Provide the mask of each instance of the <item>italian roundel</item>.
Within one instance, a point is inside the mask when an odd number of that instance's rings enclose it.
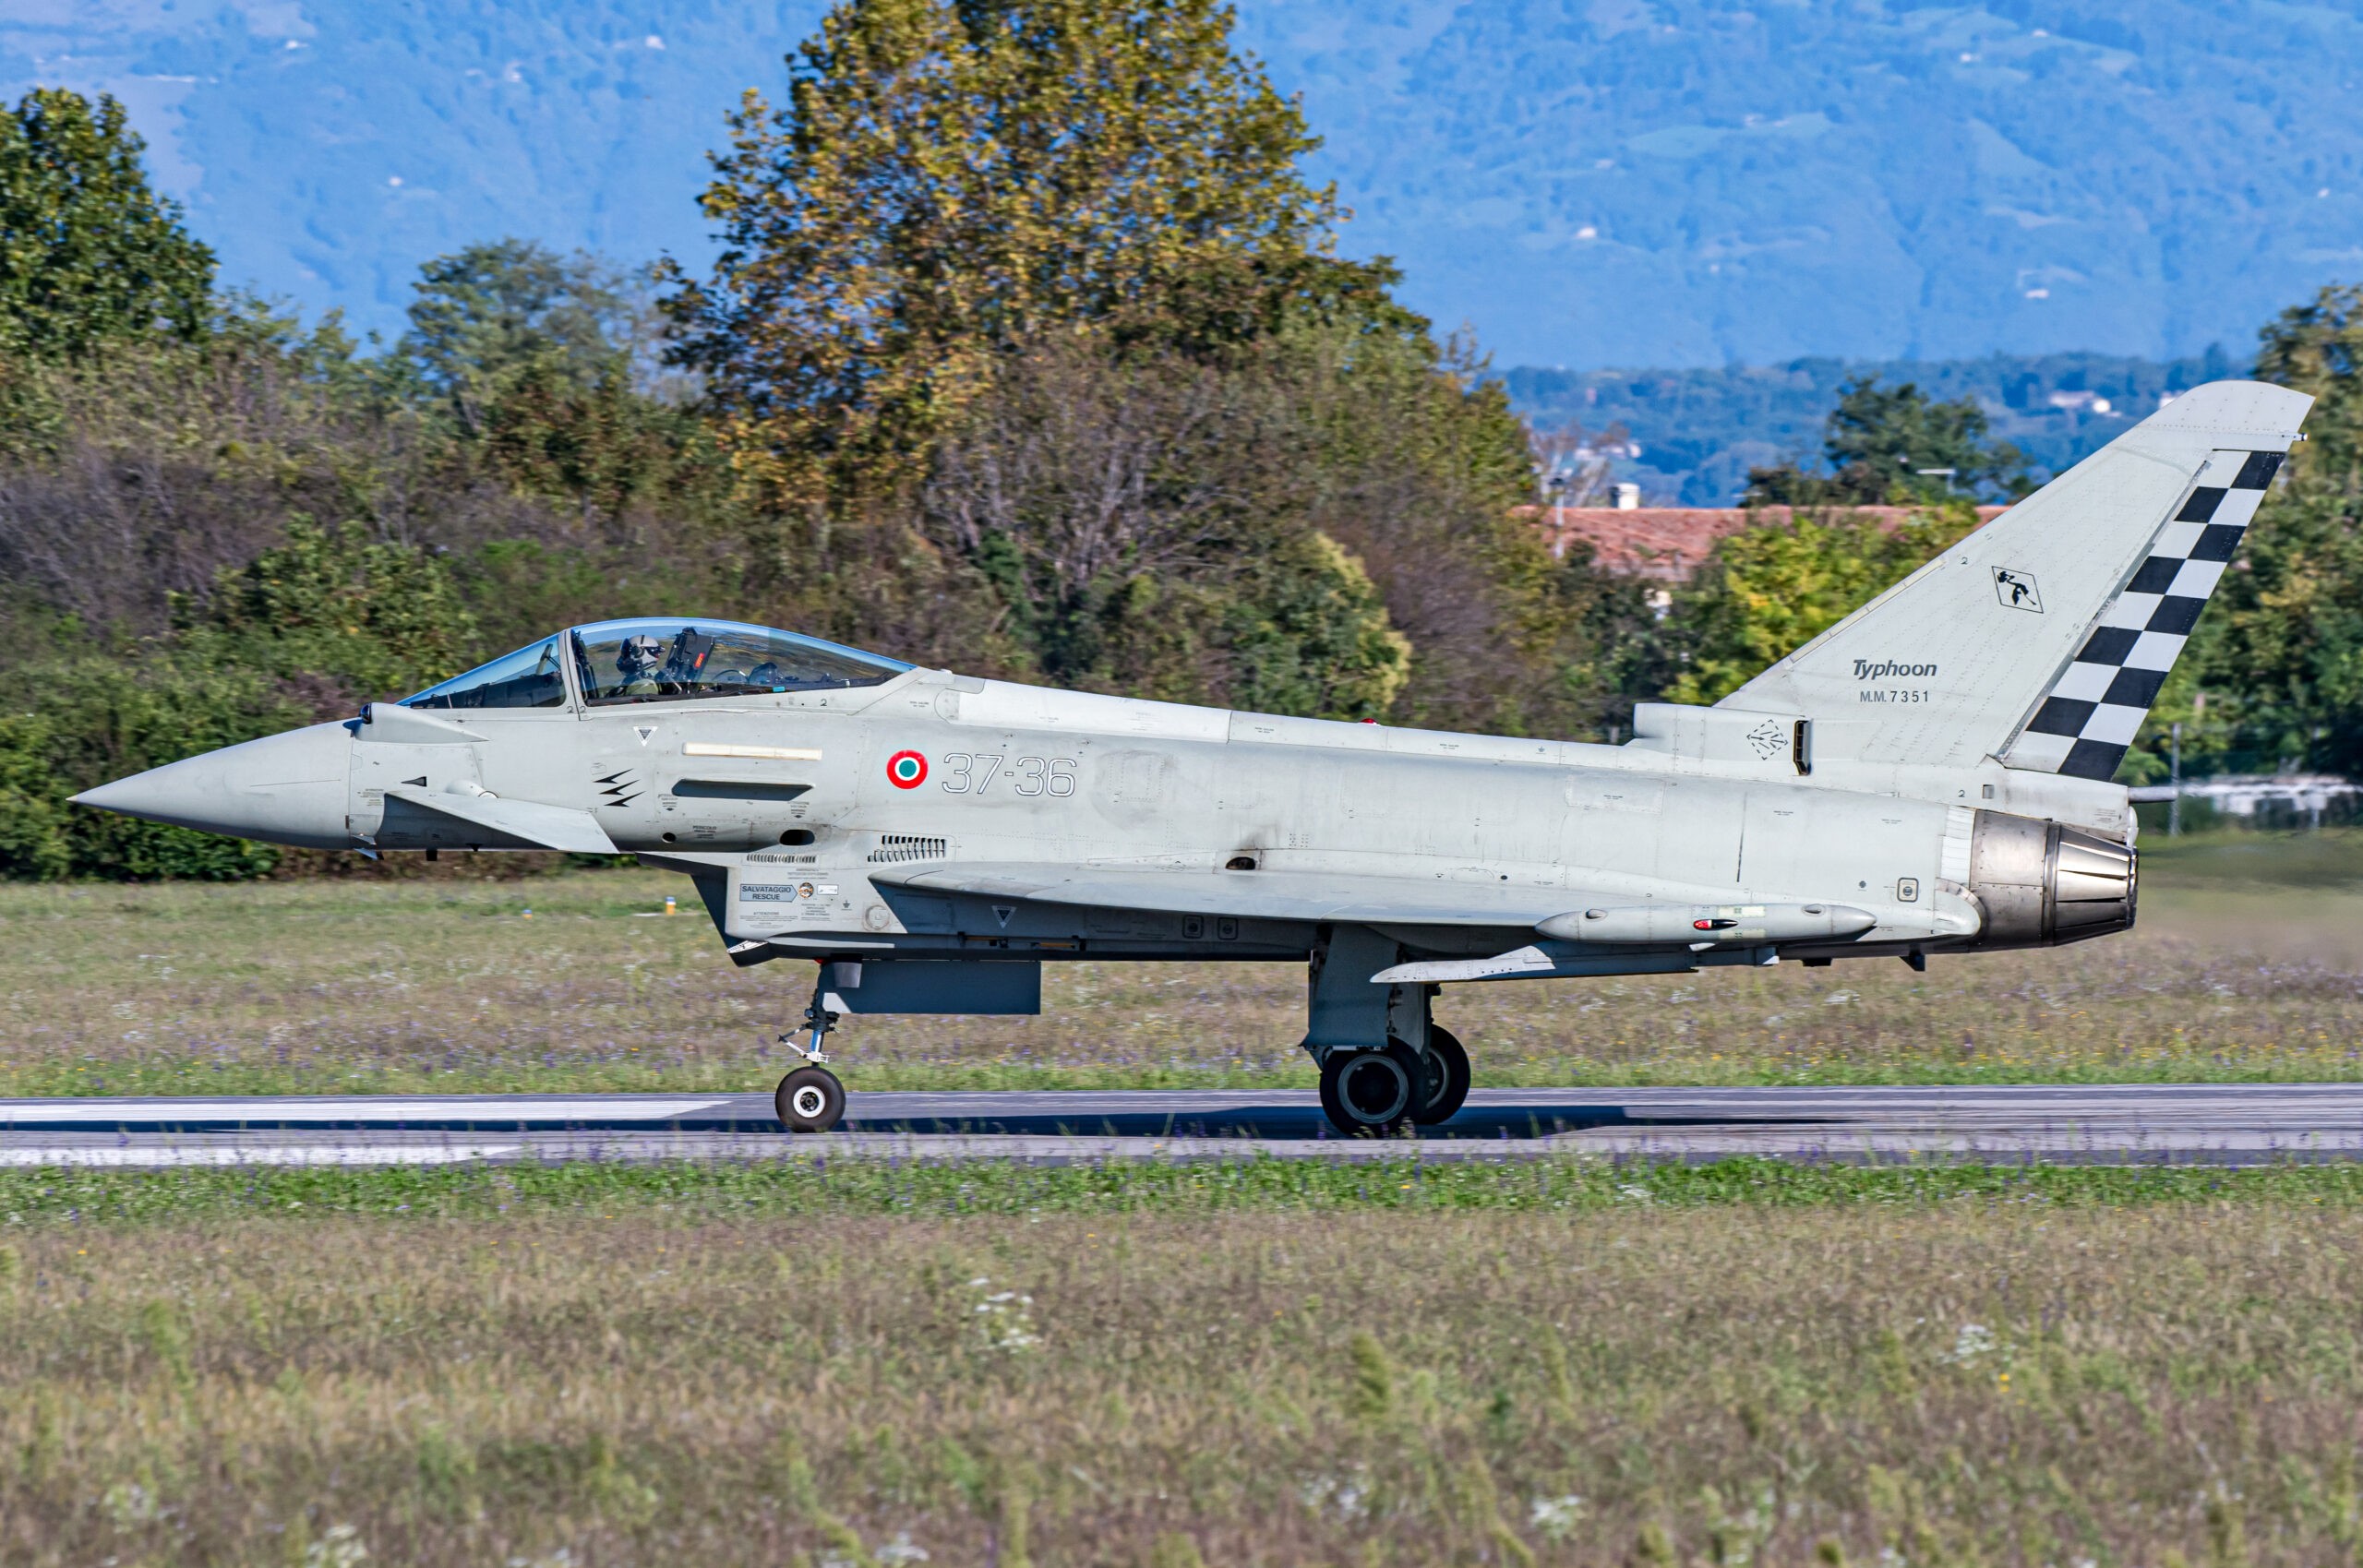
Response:
[[[912,789],[923,783],[928,773],[928,761],[921,753],[912,750],[902,750],[890,758],[887,764],[889,781],[899,789]]]

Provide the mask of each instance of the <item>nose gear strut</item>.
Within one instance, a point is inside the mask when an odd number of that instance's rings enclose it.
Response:
[[[836,1127],[843,1118],[846,1097],[841,1083],[823,1064],[829,1059],[822,1045],[840,1016],[825,1006],[828,966],[823,964],[805,1016],[805,1027],[810,1030],[810,1040],[798,1046],[794,1031],[778,1036],[780,1041],[805,1062],[784,1076],[775,1093],[775,1109],[779,1119],[790,1132],[825,1132]]]

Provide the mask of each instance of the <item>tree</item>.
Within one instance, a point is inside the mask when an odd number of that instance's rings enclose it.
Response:
[[[702,372],[742,465],[794,499],[817,500],[907,473],[932,435],[989,382],[995,360],[1045,332],[1096,323],[1132,340],[1204,349],[1270,332],[1291,305],[1348,310],[1416,328],[1384,294],[1393,269],[1331,255],[1334,192],[1304,183],[1296,161],[1316,145],[1297,107],[1229,45],[1230,10],[1213,0],[842,0],[792,59],[789,102],[778,110],[750,91],[702,203],[726,245],[709,282],[683,279],[667,305],[682,335],[678,360]]]
[[[1747,528],[1718,541],[1696,581],[1677,597],[1672,616],[1684,665],[1666,691],[1668,701],[1710,705],[1870,600],[1977,526],[1975,513],[1966,501],[1957,501],[1918,515],[1894,530],[1861,514],[1800,515],[1781,524]]]
[[[654,324],[632,294],[631,280],[588,252],[563,257],[539,243],[511,237],[470,246],[424,264],[406,314],[411,325],[396,347],[428,387],[462,403],[529,365],[554,372],[577,384],[590,383],[647,343]]]
[[[1117,354],[1078,334],[1009,363],[955,434],[938,444],[918,530],[966,563],[990,589],[1009,626],[1050,680],[1176,700],[1351,718],[1384,715],[1408,676],[1411,653],[1360,560],[1305,520],[1304,455],[1264,375],[1165,353]]]
[[[151,192],[139,159],[145,144],[129,127],[123,106],[109,95],[92,102],[67,90],[34,89],[0,119],[0,353],[54,359],[80,355],[103,340],[166,333],[187,340],[200,334],[212,309],[213,253],[186,233],[178,205]]]
[[[1825,425],[1823,456],[1829,473],[1808,473],[1793,462],[1750,471],[1747,503],[1813,507],[1919,504],[1956,495],[2024,494],[2029,485],[2019,449],[2008,443],[1988,443],[1989,421],[1973,399],[1934,403],[1913,383],[1885,389],[1866,376],[1847,383]]]
[[[285,543],[263,553],[240,571],[225,572],[201,615],[184,603],[185,641],[209,655],[211,664],[258,668],[282,679],[333,682],[339,692],[321,694],[333,703],[399,697],[464,669],[476,627],[442,562],[415,545],[369,541],[357,524],[327,529],[299,516],[288,521]]]

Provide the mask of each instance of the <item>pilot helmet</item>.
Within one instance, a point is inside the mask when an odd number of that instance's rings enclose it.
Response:
[[[629,676],[639,675],[653,669],[664,660],[664,645],[655,638],[644,632],[625,639],[617,651],[617,663],[619,673]]]

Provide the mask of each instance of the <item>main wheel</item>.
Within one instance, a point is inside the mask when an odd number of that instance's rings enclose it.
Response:
[[[1430,1024],[1429,1049],[1423,1060],[1421,1080],[1421,1095],[1410,1119],[1420,1126],[1438,1125],[1449,1119],[1462,1107],[1470,1086],[1471,1071],[1468,1054],[1457,1037],[1443,1028]]]
[[[837,1078],[823,1068],[809,1065],[791,1071],[780,1083],[774,1098],[778,1119],[790,1132],[825,1132],[834,1128],[843,1117],[846,1102],[845,1091]]]
[[[1334,1051],[1323,1064],[1320,1091],[1323,1108],[1335,1127],[1349,1136],[1389,1136],[1411,1119],[1421,1075],[1418,1059],[1408,1045],[1392,1041],[1382,1050]]]

